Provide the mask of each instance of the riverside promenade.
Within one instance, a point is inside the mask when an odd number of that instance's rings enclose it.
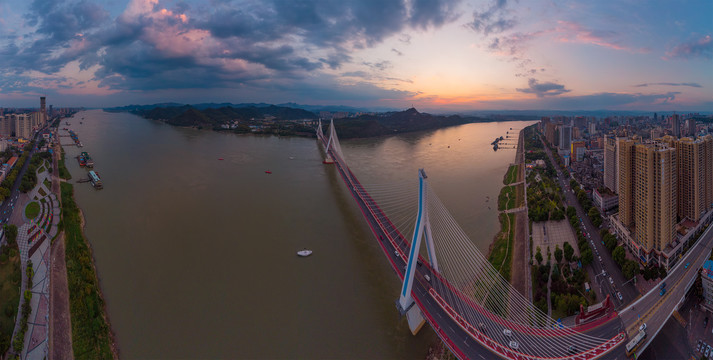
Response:
[[[13,216],[14,223],[22,223],[18,228],[17,244],[20,250],[23,278],[23,291],[28,290],[32,293],[30,304],[32,309],[28,319],[28,325],[20,358],[34,360],[42,360],[48,358],[49,350],[50,266],[50,247],[52,238],[57,234],[60,217],[59,201],[46,185],[51,183],[51,175],[48,170],[49,164],[45,163],[37,172],[38,183],[32,191],[20,197],[21,201]],[[32,219],[26,218],[25,207],[32,202],[38,202],[41,211]],[[29,289],[24,289],[27,282],[25,269],[30,261],[33,265],[34,275]],[[19,329],[20,317],[18,317],[15,329],[16,336]],[[21,302],[25,300],[22,296]]]

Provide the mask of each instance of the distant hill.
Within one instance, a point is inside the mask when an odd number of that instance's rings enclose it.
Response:
[[[486,122],[492,120],[478,117],[462,117],[458,115],[442,116],[418,112],[415,108],[411,108],[404,111],[398,112],[391,112],[378,115],[363,115],[353,118],[336,119],[334,123],[340,138],[359,138],[388,135],[399,133],[428,130],[476,122]]]
[[[224,107],[216,108],[209,107],[201,109],[193,106],[183,105],[184,106],[144,108],[129,111],[149,119],[164,121],[169,124],[178,126],[201,127],[219,127],[234,120],[245,121],[253,119],[262,119],[266,116],[273,116],[277,121],[284,120],[317,119],[316,114],[302,109],[296,109],[272,105],[268,105],[261,107],[252,106],[246,107],[236,108],[228,106]]]

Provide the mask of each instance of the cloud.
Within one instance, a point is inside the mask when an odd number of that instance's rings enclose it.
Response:
[[[93,69],[93,82],[106,89],[134,91],[166,89],[204,89],[216,87],[242,89],[274,86],[278,82],[287,88],[323,75],[324,68],[335,70],[353,61],[350,53],[374,46],[393,36],[406,45],[410,42],[409,30],[435,28],[457,19],[456,6],[463,0],[382,0],[378,1],[346,0],[341,1],[323,0],[302,1],[278,0],[234,2],[230,1],[211,1],[211,7],[164,0],[130,0],[121,14],[113,18],[99,3],[88,0],[33,0],[24,16],[26,27],[23,35],[7,34],[0,39],[0,80],[5,84],[29,85],[26,77],[14,75],[33,70],[54,75],[70,62],[78,62],[80,70]],[[388,61],[367,64],[372,71],[384,71],[392,66]]]
[[[633,86],[635,87],[639,87],[658,86],[685,86],[699,88],[703,87],[700,84],[696,83],[677,83],[662,82],[658,83],[644,83],[636,85]]]
[[[466,26],[486,37],[491,34],[499,34],[512,28],[517,24],[517,20],[513,17],[508,17],[508,13],[506,9],[507,0],[494,0],[492,4],[484,11],[475,11],[473,14],[473,20],[469,23]]]
[[[403,56],[403,52],[402,52],[395,48],[392,48],[391,51],[395,53],[395,54],[399,56]]]
[[[676,46],[666,53],[665,59],[678,58],[689,59],[694,58],[713,59],[713,40],[711,35],[707,35],[697,40],[693,40]]]
[[[620,44],[618,40],[620,34],[614,31],[608,30],[598,30],[586,28],[580,24],[574,22],[564,21],[559,21],[555,31],[559,34],[557,39],[561,42],[566,42],[590,44],[617,50],[623,50],[631,52],[646,53],[651,51],[646,48],[633,48]]]
[[[539,83],[535,78],[530,78],[528,82],[528,88],[519,88],[515,90],[523,93],[534,94],[538,97],[555,96],[572,91],[564,88],[566,87],[563,85],[551,82]]]

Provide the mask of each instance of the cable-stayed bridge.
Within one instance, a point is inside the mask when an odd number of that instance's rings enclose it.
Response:
[[[632,304],[647,311],[643,316],[630,306],[617,313],[609,299],[581,313],[576,326],[566,326],[549,317],[511,286],[488,261],[459,226],[428,184],[428,177],[423,169],[419,171],[417,184],[361,184],[347,165],[333,123],[329,127],[329,137],[325,136],[320,122],[316,135],[325,149],[325,163],[334,165],[357,204],[392,267],[403,283],[396,306],[400,313],[406,316],[411,330],[415,334],[427,322],[458,359],[488,359],[497,357],[511,359],[623,359],[630,355],[640,355],[679,303],[680,297],[692,283],[692,272],[677,268],[671,272],[673,294],[669,299],[658,298],[658,293],[650,292]],[[648,330],[653,336],[643,337],[634,347],[630,344],[638,332],[639,324],[650,318]],[[712,247],[713,233],[707,231],[696,246]],[[691,260],[699,266],[705,258],[701,256]],[[421,256],[421,242],[426,252]]]

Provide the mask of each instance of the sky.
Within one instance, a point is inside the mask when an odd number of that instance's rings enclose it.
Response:
[[[454,0],[126,0],[0,0],[0,107],[36,107],[42,94],[55,106],[102,107],[165,102],[193,103],[212,102],[261,102],[405,109],[410,107],[437,112],[480,110],[584,110],[713,111],[713,0],[620,0],[612,1],[498,0],[476,1]]]

